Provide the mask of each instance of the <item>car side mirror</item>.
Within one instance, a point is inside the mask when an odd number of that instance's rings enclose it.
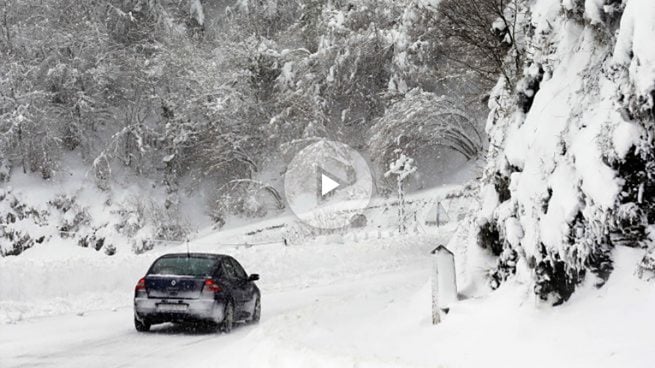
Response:
[[[259,275],[257,274],[252,274],[248,277],[248,281],[255,281],[259,280]]]

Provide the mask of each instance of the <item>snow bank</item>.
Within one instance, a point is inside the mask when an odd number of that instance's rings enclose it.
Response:
[[[37,316],[54,315],[64,313],[77,313],[97,309],[109,309],[127,305],[135,283],[154,259],[155,255],[138,256],[129,254],[108,256],[90,249],[53,243],[26,251],[24,255],[17,257],[7,257],[0,259],[0,323],[14,321]]]

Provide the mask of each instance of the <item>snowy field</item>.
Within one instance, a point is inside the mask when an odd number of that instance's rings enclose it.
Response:
[[[518,367],[648,367],[655,357],[651,342],[655,340],[655,286],[633,277],[633,268],[640,253],[627,248],[616,249],[616,270],[605,287],[599,290],[589,286],[576,293],[570,303],[556,308],[537,305],[529,286],[509,282],[495,293],[478,292],[455,305],[439,326],[431,326],[429,278],[431,263],[428,255],[433,246],[449,241],[456,223],[431,234],[340,242],[321,239],[301,245],[287,246],[276,244],[248,247],[218,246],[221,237],[228,239],[236,233],[210,234],[190,245],[197,251],[214,251],[232,254],[243,263],[248,272],[260,273],[263,298],[263,316],[259,325],[239,327],[229,335],[190,330],[172,325],[157,326],[151,333],[137,333],[132,326],[131,294],[134,283],[160,251],[140,256],[94,257],[81,253],[55,259],[45,247],[26,257],[12,257],[2,260],[2,309],[15,314],[5,315],[0,330],[0,367],[179,367],[472,367],[495,366]],[[28,285],[20,279],[30,280],[28,290],[18,290],[11,285]],[[15,315],[22,307],[23,317]]]

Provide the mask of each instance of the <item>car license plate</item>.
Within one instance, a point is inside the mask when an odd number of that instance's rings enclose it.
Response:
[[[159,311],[166,312],[175,312],[186,311],[188,307],[186,304],[159,304],[157,307]]]

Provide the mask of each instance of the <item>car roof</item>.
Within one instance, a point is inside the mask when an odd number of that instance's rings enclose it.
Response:
[[[184,252],[186,253],[172,253],[166,254],[160,257],[161,258],[174,258],[183,257],[204,258],[208,258],[219,259],[228,258],[229,256],[221,254],[205,253],[200,253],[192,252],[188,253]]]

